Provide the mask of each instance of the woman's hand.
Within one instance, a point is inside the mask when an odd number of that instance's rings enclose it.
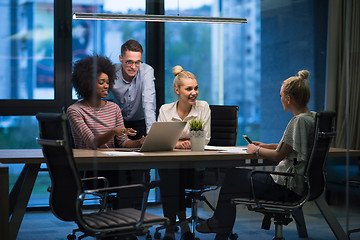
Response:
[[[125,142],[124,147],[131,148],[135,148],[140,147],[142,146],[144,141],[145,141],[146,136],[142,136],[142,138],[134,140],[130,139],[129,140]]]
[[[255,144],[254,145],[254,141],[253,144],[248,144],[246,152],[250,154],[255,154],[257,150],[260,146]]]
[[[115,134],[115,135],[120,136],[126,135],[135,136],[136,134],[136,130],[135,130],[131,128],[126,128],[116,127],[114,128]]]
[[[140,145],[141,146],[142,146],[146,138],[146,136],[141,136],[143,137],[137,140]]]
[[[179,140],[176,144],[175,148],[178,149],[190,149],[191,147],[191,145],[190,140]]]
[[[277,144],[266,144],[262,145],[248,144],[248,148],[247,148],[246,152],[250,154],[257,154],[257,156],[260,156],[269,160],[273,160],[274,161],[279,162],[289,155],[293,150],[291,146],[285,143],[283,143],[281,147],[278,151],[274,149],[276,149]]]
[[[133,136],[135,136],[137,132],[137,131],[131,128],[124,128],[126,129],[125,133],[126,131],[126,135]],[[143,137],[144,139],[144,136]]]

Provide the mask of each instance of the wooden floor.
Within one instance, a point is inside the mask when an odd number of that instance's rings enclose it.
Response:
[[[74,223],[68,222],[63,222],[59,220],[49,212],[30,212],[25,215],[17,240],[35,240],[50,239],[48,240],[66,239],[66,236],[76,227]],[[253,240],[262,239],[272,239],[274,232],[274,226],[272,225],[270,230],[265,230],[261,229],[262,214],[251,212],[243,207],[238,206],[237,211],[237,218],[234,232],[238,234],[239,240],[244,239],[249,239]],[[309,239],[326,240],[336,239],[332,233],[326,222],[322,217],[314,203],[309,203],[304,206],[305,219],[308,231]],[[350,204],[349,225],[349,229],[360,228],[360,208],[359,199],[351,199]],[[346,213],[344,203],[331,204],[331,208],[345,230],[346,228]],[[300,239],[297,234],[296,226],[294,222],[284,227],[284,238],[294,240]],[[205,234],[195,233],[201,240],[214,239],[215,234]],[[162,211],[161,206],[152,206],[148,211],[155,214],[162,215]],[[201,208],[198,215],[205,218],[211,216],[212,213]],[[360,239],[360,233],[352,233],[350,240]],[[177,233],[176,240],[180,240],[180,233]],[[139,240],[145,240],[145,237],[139,237]],[[155,229],[151,229],[152,234]],[[94,238],[86,237],[90,240]]]

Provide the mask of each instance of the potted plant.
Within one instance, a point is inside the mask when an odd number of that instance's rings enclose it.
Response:
[[[194,151],[204,151],[205,143],[205,132],[203,129],[204,122],[200,119],[192,119],[187,123],[189,123],[190,129],[190,134],[191,150]]]

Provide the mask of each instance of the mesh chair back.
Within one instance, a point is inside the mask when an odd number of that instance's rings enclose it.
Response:
[[[315,127],[315,131],[314,144],[309,159],[306,172],[306,176],[308,180],[309,188],[309,200],[313,200],[317,198],[322,194],[325,189],[325,183],[324,166],[326,157],[329,150],[330,145],[332,137],[335,136],[334,126],[335,122],[335,118],[336,114],[332,111],[321,111],[316,114]]]
[[[216,146],[235,146],[236,144],[237,135],[238,115],[238,106],[228,106],[214,105],[210,105],[211,113],[211,137],[209,145]]]
[[[71,138],[65,113],[38,113],[36,117],[39,123],[39,136],[38,143],[41,144],[43,153],[48,167],[51,180],[50,207],[55,216],[64,221],[74,221],[76,218],[76,202],[77,198],[82,191],[82,188],[79,175],[73,156],[71,145]]]

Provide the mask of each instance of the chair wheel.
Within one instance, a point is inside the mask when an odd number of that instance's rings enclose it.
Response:
[[[160,239],[161,237],[161,233],[159,232],[155,232],[154,235],[155,240],[156,239]]]
[[[67,237],[68,240],[75,240],[76,239],[76,235],[72,234],[69,234]]]
[[[230,240],[236,240],[238,237],[239,236],[235,233],[231,233],[229,237]]]

